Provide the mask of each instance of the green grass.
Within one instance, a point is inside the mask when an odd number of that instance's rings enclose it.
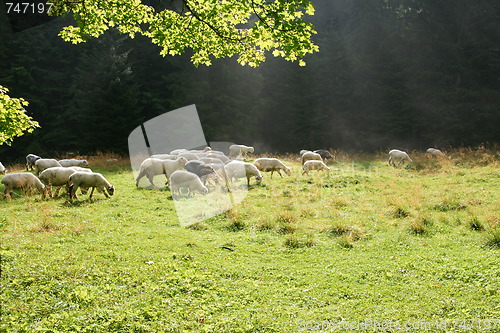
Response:
[[[348,155],[330,165],[330,174],[312,171],[310,176],[301,176],[300,165],[294,159],[285,162],[293,168],[291,177],[270,177],[266,173],[262,186],[252,186],[246,199],[228,212],[184,228],[179,226],[169,191],[137,189],[128,167],[97,167],[117,189],[111,200],[96,192],[92,202],[82,195],[73,204],[63,197],[42,202],[39,195],[29,197],[17,196],[11,201],[0,200],[1,272],[1,332],[280,332],[319,331],[319,323],[352,323],[370,320],[382,323],[447,323],[447,329],[432,326],[428,331],[464,331],[457,328],[459,318],[475,325],[471,331],[494,332],[500,328],[500,322],[486,320],[500,319],[500,222],[498,158],[481,155],[471,156],[459,151],[447,159],[439,161],[411,154],[418,168],[411,165],[396,169],[388,166],[384,156],[360,160]],[[365,331],[375,331],[366,325]]]

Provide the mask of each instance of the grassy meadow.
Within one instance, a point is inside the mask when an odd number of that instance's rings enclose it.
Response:
[[[312,171],[309,176],[302,176],[298,156],[280,156],[292,170],[291,177],[265,174],[262,186],[252,185],[246,198],[242,203],[223,214],[185,228],[179,225],[169,190],[138,189],[125,159],[109,165],[97,159],[89,161],[94,170],[103,173],[117,190],[110,200],[95,191],[93,201],[82,195],[71,203],[64,197],[43,201],[38,193],[32,196],[14,195],[12,201],[0,200],[1,274],[1,332],[310,332],[325,331],[498,332],[500,328],[500,190],[499,154],[484,149],[448,152],[448,158],[432,159],[421,153],[410,153],[414,162],[399,168],[388,167],[386,155],[350,155],[339,151],[329,173]]]

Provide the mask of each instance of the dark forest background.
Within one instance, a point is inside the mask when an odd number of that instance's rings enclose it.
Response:
[[[313,0],[317,14],[310,18],[319,33],[314,37],[321,51],[308,57],[306,68],[272,57],[257,69],[241,67],[234,58],[215,61],[213,66],[195,68],[189,61],[189,55],[162,58],[157,47],[144,38],[130,39],[112,31],[98,39],[79,46],[64,42],[56,35],[62,27],[71,23],[71,18],[50,19],[34,15],[8,15],[0,3],[0,84],[9,88],[11,96],[24,98],[29,101],[28,112],[42,126],[32,134],[16,139],[11,146],[0,146],[2,160],[23,159],[27,152],[45,156],[66,152],[93,153],[97,151],[127,153],[127,138],[131,130],[150,118],[186,105],[196,104],[207,141],[226,141],[256,146],[256,152],[297,152],[302,149],[326,148],[371,151],[382,149],[424,149],[430,147],[470,146],[500,142],[500,1],[496,0],[384,0]]]

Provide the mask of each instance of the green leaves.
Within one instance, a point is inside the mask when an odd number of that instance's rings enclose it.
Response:
[[[166,8],[158,12],[153,8],[138,1],[113,0],[105,1],[93,0],[77,3],[71,3],[56,0],[53,12],[56,15],[72,14],[77,23],[77,27],[73,26],[66,27],[59,33],[62,38],[73,43],[80,43],[94,37],[98,37],[111,27],[118,27],[119,32],[133,37],[138,33],[150,38],[153,43],[162,47],[160,54],[164,56],[184,53],[187,48],[193,51],[191,61],[196,67],[200,64],[210,65],[213,59],[238,55],[239,64],[255,67],[266,60],[266,54],[271,51],[274,56],[279,56],[291,61],[299,61],[300,66],[306,65],[302,58],[306,55],[318,51],[318,46],[313,43],[311,38],[316,32],[314,26],[302,18],[306,15],[314,15],[314,8],[310,0],[277,0],[273,1],[259,0],[242,1],[228,0],[183,0],[181,4],[173,2]]]
[[[31,132],[40,125],[29,116],[26,115],[24,107],[29,103],[22,99],[12,98],[7,95],[8,89],[0,85],[0,145],[5,143],[10,144],[13,138],[21,136],[27,132]]]

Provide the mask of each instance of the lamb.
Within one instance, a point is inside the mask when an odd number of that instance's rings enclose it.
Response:
[[[389,152],[389,159],[388,161],[389,165],[393,165],[395,167],[400,165],[404,163],[404,161],[412,162],[412,161],[406,152],[394,149]],[[397,161],[397,166],[396,164]]]
[[[240,158],[241,158],[247,153],[252,153],[254,152],[254,148],[250,146],[240,145],[231,145],[229,148],[229,158],[235,159]]]
[[[184,157],[179,157],[175,160],[164,160],[152,158],[148,158],[143,161],[140,167],[140,171],[138,176],[136,179],[136,186],[139,186],[139,182],[142,177],[146,176],[153,187],[154,185],[153,180],[154,176],[158,175],[165,174],[168,180],[173,172],[177,170],[182,168],[189,161]]]
[[[310,152],[305,152],[301,157],[301,162],[303,166],[305,162],[311,160],[316,160],[324,162],[320,154],[312,152],[308,151]]]
[[[80,167],[88,167],[88,163],[87,160],[69,159],[64,159],[58,161],[61,166],[64,167],[71,167],[75,166]]]
[[[182,170],[175,170],[171,175],[169,179],[171,193],[174,198],[179,194],[183,195],[187,195],[195,191],[196,191],[202,194],[207,194],[208,190],[197,175],[191,172]],[[186,189],[188,190],[187,194],[182,193],[182,189]]]
[[[432,156],[441,157],[446,155],[441,151],[437,149],[433,148],[428,148],[426,152]]]
[[[6,169],[2,163],[0,161],[0,174],[4,174],[6,173]]]
[[[40,180],[36,176],[31,173],[25,172],[27,173],[14,173],[6,175],[2,178],[1,183],[5,185],[4,196],[6,198],[11,198],[10,192],[11,194],[14,189],[23,189],[25,194],[29,191],[30,195],[35,186],[39,192],[42,193],[42,197],[43,199],[45,194],[44,191],[45,187]]]
[[[27,171],[32,170],[34,169],[35,163],[38,159],[41,159],[41,157],[37,155],[32,154],[28,154],[26,157],[26,169]]]
[[[204,185],[206,185],[206,180],[207,176],[211,174],[215,174],[215,170],[209,165],[201,161],[193,160],[194,161],[189,161],[185,164],[184,168],[188,171],[193,173],[197,175],[202,180]]]
[[[85,189],[92,188],[89,198],[91,200],[95,188],[99,192],[104,194],[108,198],[114,194],[115,188],[106,180],[102,174],[98,173],[90,172],[74,172],[69,178],[69,193],[70,199],[74,198],[77,199],[76,190],[77,192],[78,187]]]
[[[37,175],[39,175],[42,171],[51,167],[61,167],[60,163],[57,160],[53,159],[38,159],[35,163],[35,170]]]
[[[237,179],[240,178],[247,178],[247,185],[249,185],[251,177],[255,177],[257,184],[260,184],[262,180],[262,176],[259,170],[253,164],[240,161],[233,161],[225,165],[225,171],[228,179],[231,183],[233,178]]]
[[[302,175],[306,174],[307,175],[310,170],[326,170],[327,172],[331,169],[330,168],[326,166],[326,165],[323,161],[317,160],[307,160],[303,165],[303,171]]]
[[[66,193],[70,194],[69,193],[69,179],[72,174],[76,172],[93,172],[89,169],[86,169],[78,167],[53,167],[47,169],[40,173],[39,179],[45,184],[45,197],[47,193],[49,197],[52,197],[52,185],[57,187],[56,191],[54,195],[57,196],[62,186],[66,185]]]
[[[313,152],[318,154],[326,161],[328,159],[332,159],[335,157],[327,150],[314,150]]]
[[[259,171],[266,172],[271,172],[271,179],[274,172],[275,171],[277,171],[281,178],[283,178],[281,171],[282,170],[289,176],[291,175],[291,171],[290,168],[286,167],[281,161],[275,158],[258,158],[258,159],[254,161],[254,165],[256,166]]]

